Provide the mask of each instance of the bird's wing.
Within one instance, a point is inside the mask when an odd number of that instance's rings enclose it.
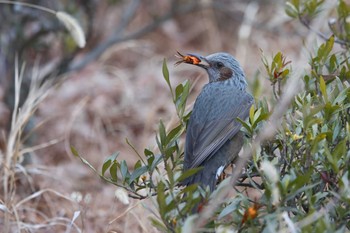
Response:
[[[250,107],[253,103],[253,99],[251,95],[243,91],[228,89],[214,88],[208,92],[202,92],[196,101],[187,130],[185,150],[185,169],[201,166],[202,162],[207,159],[223,146],[225,142],[233,137],[240,130],[241,125],[235,118],[245,119],[248,116]]]

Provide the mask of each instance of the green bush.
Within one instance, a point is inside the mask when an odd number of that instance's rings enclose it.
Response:
[[[96,172],[103,179],[128,191],[130,197],[139,199],[152,198],[156,200],[158,211],[151,220],[155,227],[165,232],[181,232],[206,231],[214,228],[223,230],[228,229],[244,232],[344,232],[350,230],[350,118],[349,114],[350,102],[349,74],[350,16],[350,7],[344,1],[340,0],[336,9],[337,15],[336,22],[338,27],[329,27],[333,34],[311,54],[308,70],[301,75],[294,74],[298,67],[293,67],[293,61],[287,61],[286,56],[279,52],[270,61],[263,56],[262,60],[272,87],[272,100],[266,100],[256,96],[256,104],[251,108],[249,119],[242,123],[242,130],[247,134],[244,152],[249,156],[242,162],[246,169],[238,170],[240,177],[227,179],[219,184],[216,191],[211,194],[197,186],[179,187],[179,182],[196,172],[198,168],[182,173],[183,150],[180,139],[185,134],[190,112],[186,112],[186,103],[190,90],[190,83],[185,81],[174,88],[171,84],[166,62],[163,63],[163,76],[169,87],[179,120],[178,125],[169,131],[165,129],[164,123],[160,121],[156,140],[160,155],[146,148],[142,155],[135,151],[140,158],[130,171],[125,161],[118,160],[118,153],[114,154],[106,159],[100,173],[85,160],[72,148],[73,153],[78,156]],[[309,28],[309,22],[321,12],[324,2],[319,0],[294,0],[286,2],[286,13]],[[201,202],[204,197],[212,211],[208,217],[204,211],[196,215],[190,211]],[[292,79],[299,80],[304,86],[288,100],[286,93],[291,86]],[[255,189],[262,195],[258,200],[251,200],[239,186]],[[236,193],[218,200],[229,189]],[[264,133],[271,126],[272,136],[267,137]],[[278,122],[271,121],[278,114],[282,115]],[[254,94],[260,85],[251,85]],[[340,45],[340,49],[334,50],[335,44]],[[257,75],[256,79],[263,78]]]

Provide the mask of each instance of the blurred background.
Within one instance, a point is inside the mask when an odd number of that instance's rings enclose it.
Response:
[[[38,70],[41,81],[55,83],[46,99],[42,102],[24,130],[24,147],[30,148],[21,160],[26,168],[26,175],[16,180],[16,194],[13,198],[18,201],[40,190],[46,190],[39,197],[27,202],[27,209],[18,211],[18,218],[27,223],[32,232],[58,232],[65,229],[64,219],[72,219],[75,211],[79,211],[80,215],[75,221],[76,227],[72,231],[82,230],[86,232],[156,232],[146,217],[152,214],[147,209],[152,207],[152,201],[144,202],[130,199],[127,206],[115,197],[115,187],[105,184],[89,169],[70,153],[71,144],[94,166],[100,168],[105,158],[116,151],[120,151],[120,159],[126,159],[131,165],[137,158],[135,153],[126,142],[126,138],[140,153],[145,148],[155,148],[155,139],[158,122],[162,119],[170,129],[177,119],[169,90],[162,76],[162,63],[165,58],[169,68],[171,81],[174,86],[188,79],[193,83],[188,105],[189,110],[200,89],[207,81],[206,74],[198,68],[187,65],[174,66],[176,50],[182,53],[194,52],[205,55],[221,51],[229,52],[238,59],[244,69],[250,86],[258,85],[262,88],[253,91],[256,98],[272,96],[270,83],[264,76],[264,69],[261,60],[262,51],[269,58],[280,51],[287,55],[287,59],[307,63],[307,57],[302,48],[300,37],[306,37],[309,31],[284,13],[284,1],[272,0],[209,0],[195,1],[173,0],[112,0],[98,1],[94,0],[76,1],[59,0],[53,1],[36,0],[28,2],[57,11],[64,11],[75,17],[84,29],[87,39],[85,48],[79,49],[70,35],[53,14],[19,5],[0,4],[0,128],[1,132],[0,149],[5,151],[14,104],[14,91],[15,59],[17,54],[20,66],[25,63],[20,105],[26,100],[34,70]]]

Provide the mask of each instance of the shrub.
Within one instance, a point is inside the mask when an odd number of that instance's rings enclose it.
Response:
[[[166,63],[163,63],[163,76],[168,85],[179,120],[177,126],[168,131],[161,120],[156,140],[160,154],[148,149],[144,150],[142,155],[135,150],[139,158],[130,171],[125,161],[118,161],[118,152],[107,158],[103,164],[101,173],[94,168],[72,147],[73,153],[78,156],[96,172],[104,180],[128,191],[130,197],[139,199],[152,198],[156,200],[158,211],[151,220],[155,227],[165,232],[184,232],[203,231],[214,228],[222,230],[227,229],[248,232],[343,232],[350,229],[350,149],[350,115],[349,60],[350,31],[349,16],[350,8],[344,1],[340,0],[336,8],[337,18],[332,19],[330,26],[333,36],[327,37],[317,32],[325,40],[315,51],[310,53],[309,69],[302,73],[279,51],[270,61],[262,54],[262,61],[272,86],[272,100],[267,100],[256,96],[256,104],[251,108],[249,119],[242,123],[242,129],[247,135],[244,151],[236,166],[231,177],[220,183],[214,193],[210,194],[196,185],[179,187],[178,183],[198,170],[194,169],[182,173],[183,149],[181,145],[181,138],[185,133],[190,112],[186,112],[186,101],[190,91],[190,84],[187,80],[173,88]],[[286,2],[286,13],[299,21],[311,30],[310,21],[320,13],[325,2],[321,0],[294,0]],[[192,214],[191,210],[201,203],[202,197],[209,202],[199,214]],[[247,186],[261,193],[259,199],[251,199],[246,193]],[[254,94],[257,86],[252,85]],[[334,45],[341,45],[336,51]]]

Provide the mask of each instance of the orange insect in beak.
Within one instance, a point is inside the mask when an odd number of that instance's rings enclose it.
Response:
[[[177,53],[178,54],[174,55],[182,60],[176,62],[175,65],[176,66],[182,63],[185,63],[199,66],[203,68],[207,68],[207,66],[202,64],[199,64],[203,61],[201,60],[202,58],[205,62],[207,60],[204,57],[192,54],[190,54],[184,55],[177,51]]]

